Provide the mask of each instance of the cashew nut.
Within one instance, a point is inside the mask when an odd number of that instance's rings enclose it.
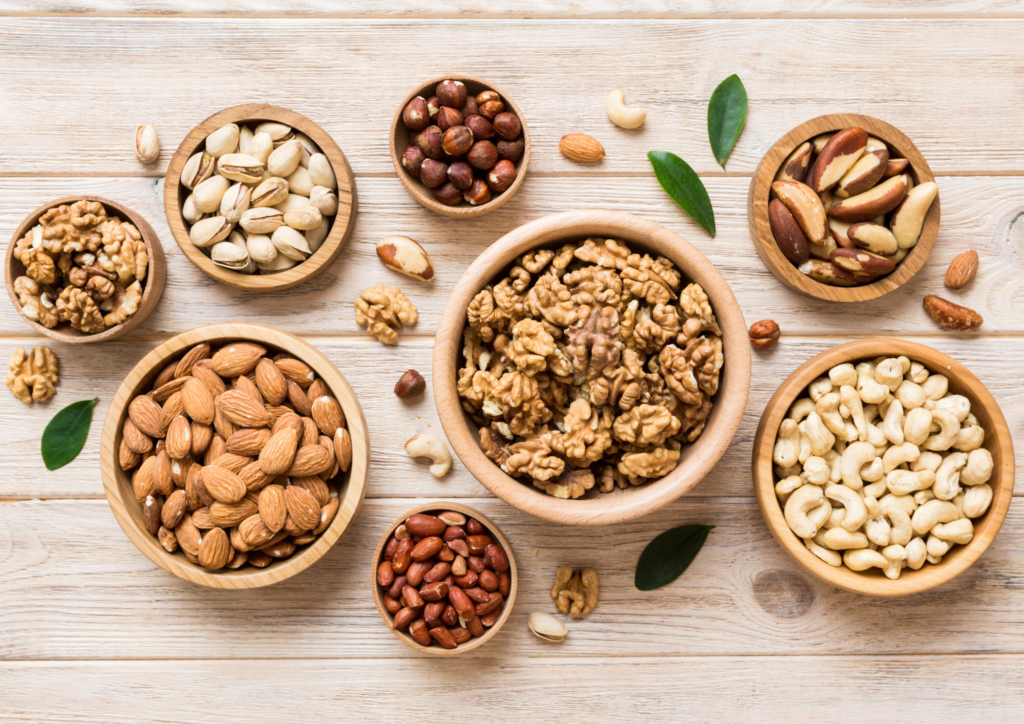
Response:
[[[927,554],[927,549],[924,540],[920,537],[914,537],[905,545],[905,549],[907,556],[906,565],[913,570],[918,570],[924,565]]]
[[[807,398],[801,398],[791,406],[788,416],[792,419],[799,423],[811,413],[815,411],[815,405],[814,401]]]
[[[936,407],[940,409],[947,409],[953,412],[956,416],[958,421],[962,423],[970,412],[970,401],[965,397],[961,395],[948,395],[936,401]]]
[[[991,454],[987,449],[981,448],[970,451],[968,456],[967,463],[961,471],[961,482],[968,486],[974,486],[986,483],[990,480],[994,466]]]
[[[881,429],[885,437],[894,445],[898,446],[904,444],[904,433],[903,429],[904,421],[904,411],[901,403],[897,400],[894,400],[888,407]]]
[[[832,391],[832,383],[830,379],[826,377],[821,377],[813,381],[808,388],[808,392],[811,399],[816,402],[823,396]]]
[[[860,394],[862,401],[869,404],[878,404],[883,402],[889,393],[888,388],[884,385],[877,382],[874,378],[873,373],[867,371],[866,365],[862,364],[857,367],[858,375],[857,390]]]
[[[942,461],[942,456],[937,453],[929,451],[925,451],[920,454],[917,460],[912,463],[910,469],[916,472],[923,470],[937,471]]]
[[[819,506],[811,510],[807,514],[807,518],[816,528],[820,529],[829,519],[833,509],[829,501],[825,498]]]
[[[846,566],[854,571],[860,572],[875,567],[885,570],[889,567],[889,563],[883,555],[877,551],[866,549],[859,550],[848,550],[843,555],[843,560]]]
[[[936,499],[934,492],[930,489],[915,492],[912,497],[918,506],[922,505],[928,501]]]
[[[882,478],[864,487],[862,491],[865,496],[870,496],[874,498],[878,498],[888,493],[887,485],[883,474]],[[862,469],[862,479],[863,477],[863,467]],[[874,460],[878,461],[879,457]],[[874,463],[871,464],[873,467]]]
[[[938,423],[939,428],[938,433],[927,438],[922,447],[927,450],[938,451],[944,451],[949,449],[957,439],[960,432],[960,422],[950,410],[936,409],[932,411],[932,424]]]
[[[940,374],[934,374],[929,376],[921,386],[927,399],[937,401],[944,397],[948,390],[948,378]]]
[[[427,434],[422,434],[412,437],[405,445],[405,449],[408,455],[413,458],[424,457],[431,459],[433,463],[429,469],[431,474],[438,478],[443,477],[450,469],[452,462],[451,456],[444,443],[435,436]]]
[[[850,532],[855,531],[861,527],[867,519],[867,510],[859,495],[853,490],[844,485],[828,484],[825,489],[825,496],[832,500],[839,502],[846,509],[847,513],[842,524],[843,528]]]
[[[865,524],[865,533],[868,539],[873,543],[879,546],[887,546],[890,541],[891,527],[882,514],[868,519]]]
[[[813,539],[804,539],[805,546],[816,556],[823,561],[834,567],[839,567],[842,563],[842,558],[841,554],[818,545]]]
[[[887,562],[884,572],[887,577],[893,580],[898,579],[904,563],[907,559],[908,555],[903,545],[896,544],[886,546],[882,549],[881,553]]]
[[[954,449],[965,452],[973,451],[980,448],[984,441],[985,433],[983,428],[976,424],[961,427],[956,440],[953,446]]]
[[[930,469],[916,472],[899,469],[895,469],[886,475],[887,486],[894,495],[906,495],[929,488],[934,484],[935,474]]]
[[[773,469],[776,476],[780,479],[792,476],[796,476],[799,477],[802,472],[802,467],[799,463],[794,465],[785,467],[775,465]]]
[[[916,383],[909,380],[904,380],[897,389],[894,394],[903,406],[905,410],[909,411],[921,407],[927,398],[922,387]]]
[[[885,491],[884,477],[885,473],[882,458],[876,457],[872,461],[862,466],[859,472],[863,481],[873,483],[882,482],[881,490]]]
[[[880,418],[879,405],[863,405],[865,420],[869,424]]]
[[[869,544],[868,538],[863,533],[857,532],[850,532],[841,527],[826,530],[823,537],[823,541],[828,548],[832,550],[839,550],[862,549],[867,548]]]
[[[817,485],[823,485],[830,481],[831,467],[823,458],[816,456],[811,456],[804,462],[802,477],[808,482]]]
[[[608,95],[606,106],[609,119],[618,126],[627,129],[635,129],[644,123],[647,113],[645,109],[638,107],[626,107],[625,102],[625,95],[623,89],[615,89]]]
[[[888,445],[887,439],[881,429],[873,425],[867,425],[867,442],[876,448],[876,454],[881,457]]]
[[[851,490],[859,490],[865,485],[860,474],[861,466],[871,462],[876,458],[874,446],[867,442],[855,442],[847,447],[842,455],[841,464],[841,475],[843,483]]]
[[[775,489],[777,496],[782,504],[785,504],[792,493],[804,484],[801,477],[794,475],[785,478],[776,483]]]
[[[850,386],[855,386],[858,378],[857,373],[853,365],[849,363],[844,363],[832,368],[828,374],[831,382],[835,387]]]
[[[938,538],[952,543],[965,544],[969,543],[973,538],[974,533],[972,521],[967,518],[962,518],[948,523],[940,523],[936,525],[931,529],[931,533]]]
[[[846,514],[846,510],[842,508],[833,508],[828,518],[822,527],[826,530],[839,527],[841,526]]]
[[[923,383],[930,375],[930,373],[924,365],[918,362],[912,362],[910,368],[909,373],[905,376],[913,382],[919,385]]]
[[[903,368],[901,362],[895,358],[887,358],[876,366],[874,376],[875,381],[886,386],[890,391],[895,392],[903,380]]]
[[[960,514],[955,505],[950,502],[936,499],[927,502],[919,507],[912,516],[912,526],[916,534],[922,535],[932,530],[936,524],[951,522],[960,519]]]
[[[840,397],[843,404],[848,408],[850,415],[849,415],[857,430],[859,440],[863,441],[867,439],[867,422],[864,413],[863,405],[857,390],[851,386],[844,385],[840,389]]]
[[[884,473],[888,474],[904,463],[911,463],[917,460],[920,455],[920,451],[918,447],[911,443],[903,443],[889,448],[882,457]]]
[[[787,418],[781,423],[773,454],[773,462],[782,467],[789,467],[799,462],[800,442],[800,431],[798,425],[794,420]]]
[[[804,423],[804,431],[811,444],[811,451],[812,455],[822,456],[828,450],[833,449],[836,442],[836,438],[826,426],[819,414],[815,411],[810,413]]]
[[[845,423],[839,411],[841,400],[840,394],[835,392],[829,392],[818,399],[816,403],[816,411],[830,432],[840,439],[850,441],[847,431]]]
[[[935,473],[935,482],[932,489],[936,497],[941,500],[952,500],[960,491],[959,481],[961,469],[966,465],[968,457],[965,453],[957,452],[946,456]]]
[[[889,498],[890,502],[882,507],[890,521],[892,526],[890,536],[890,542],[894,544],[905,545],[910,541],[913,534],[911,519],[907,511],[897,502],[893,498]]]
[[[897,505],[910,515],[916,510],[919,504],[915,500],[913,496],[909,495],[895,495],[890,493],[878,500],[883,509],[887,509],[891,505]]]
[[[969,488],[965,491],[961,511],[962,515],[968,518],[975,518],[979,517],[985,513],[989,507],[993,498],[993,489],[987,484],[980,484]]]
[[[929,558],[929,562],[936,562],[931,560],[931,557],[940,558],[948,552],[952,547],[953,543],[938,537],[933,533],[929,535],[926,546]]]
[[[785,503],[784,516],[791,529],[801,538],[813,538],[817,531],[817,527],[809,520],[807,513],[821,504],[823,497],[821,488],[813,485],[804,485],[793,492]]]

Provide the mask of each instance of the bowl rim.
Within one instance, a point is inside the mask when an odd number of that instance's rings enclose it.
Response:
[[[918,242],[891,273],[870,284],[853,287],[835,287],[818,282],[799,272],[780,251],[771,231],[768,216],[770,187],[780,166],[798,145],[819,135],[853,127],[864,128],[870,136],[878,137],[908,160],[917,185],[936,180],[927,162],[911,139],[896,127],[882,120],[862,114],[839,113],[823,115],[806,121],[787,133],[773,145],[760,161],[751,181],[748,194],[748,224],[755,249],[774,276],[788,288],[811,297],[825,301],[856,302],[876,299],[900,287],[917,274],[927,261],[937,240],[941,214],[939,194],[930,207]]]
[[[730,445],[738,429],[749,393],[751,358],[747,330],[740,307],[723,276],[700,251],[676,233],[652,221],[618,211],[588,210],[566,212],[544,217],[518,227],[498,240],[474,261],[452,291],[441,318],[435,340],[432,365],[435,405],[447,438],[459,459],[482,485],[510,505],[536,517],[558,523],[581,525],[603,525],[635,519],[650,513],[689,491],[712,469]],[[670,473],[656,482],[590,499],[560,500],[508,476],[483,453],[462,409],[456,389],[456,359],[461,348],[466,309],[471,299],[502,269],[527,250],[565,240],[591,237],[604,236],[623,239],[626,243],[646,247],[672,259],[688,278],[706,290],[722,332],[725,363],[716,402],[703,435],[694,443],[684,447],[678,466]]]
[[[531,153],[530,133],[526,119],[520,108],[510,96],[492,83],[478,77],[466,74],[456,73],[439,76],[428,81],[406,96],[399,106],[391,122],[389,143],[391,159],[397,175],[411,196],[425,208],[447,217],[465,219],[482,216],[501,207],[517,192],[526,175]],[[400,157],[409,143],[400,144],[398,140],[402,114],[407,104],[415,97],[424,95],[425,90],[430,89],[429,98],[437,84],[445,80],[456,80],[468,84],[475,84],[498,93],[520,120],[524,144],[524,153],[515,165],[517,170],[516,179],[508,189],[485,204],[478,206],[463,204],[451,206],[436,201],[426,187],[421,184],[402,167]]]
[[[20,317],[39,333],[58,341],[74,344],[96,343],[118,338],[138,327],[154,311],[162,296],[166,279],[166,264],[163,249],[156,232],[145,218],[124,204],[97,195],[75,195],[61,197],[41,205],[24,218],[15,231],[7,248],[5,271],[7,290],[12,302]],[[122,324],[116,325],[96,334],[84,334],[62,322],[57,328],[49,329],[25,316],[19,299],[13,288],[16,277],[13,266],[22,263],[14,258],[15,245],[38,223],[39,218],[47,211],[63,204],[71,204],[79,200],[95,201],[116,212],[136,226],[145,242],[149,259],[146,278],[138,310]]]
[[[949,581],[972,565],[986,550],[1002,524],[1011,501],[1014,484],[1014,457],[1012,439],[1005,419],[997,403],[983,383],[960,362],[934,348],[906,340],[873,338],[848,342],[819,353],[802,364],[782,382],[766,406],[760,419],[752,450],[752,478],[755,494],[765,522],[771,534],[788,555],[806,571],[826,582],[851,592],[884,597],[901,596],[925,591]],[[992,502],[971,542],[951,550],[939,565],[928,564],[916,572],[906,568],[898,580],[890,580],[875,568],[865,572],[854,572],[844,567],[832,567],[812,554],[789,527],[775,493],[772,465],[772,453],[778,428],[794,401],[812,381],[836,365],[848,361],[870,359],[882,356],[904,355],[925,365],[931,371],[942,370],[959,393],[972,397],[972,413],[977,414],[975,402],[979,403],[984,417],[988,420],[985,447],[995,451],[998,456],[993,476],[998,482]]]
[[[500,630],[510,616],[516,598],[518,585],[518,570],[514,552],[505,536],[491,519],[476,509],[461,503],[449,501],[435,501],[418,505],[394,520],[379,540],[371,562],[371,587],[375,605],[381,618],[395,636],[416,650],[439,656],[451,656],[465,653],[485,644]],[[484,635],[454,649],[446,649],[440,646],[422,646],[407,633],[392,628],[393,617],[383,606],[381,589],[376,580],[377,570],[381,562],[384,547],[396,528],[412,515],[435,510],[458,512],[476,519],[484,525],[503,547],[509,559],[511,576],[511,588],[501,615]]]
[[[344,533],[357,513],[364,496],[370,461],[368,430],[361,406],[346,379],[323,353],[295,335],[264,325],[248,323],[219,323],[194,328],[170,338],[145,355],[126,376],[111,401],[102,432],[100,464],[105,494],[115,518],[131,542],[150,560],[165,570],[187,581],[213,588],[237,590],[261,587],[285,580],[308,568],[330,550]],[[132,495],[130,475],[125,479],[117,461],[123,423],[127,415],[128,404],[142,386],[149,384],[169,360],[201,342],[219,343],[236,340],[256,342],[287,351],[310,366],[326,384],[342,406],[352,442],[352,461],[346,486],[339,496],[339,509],[332,523],[320,536],[297,555],[264,568],[210,571],[188,561],[180,551],[174,554],[167,553],[141,525],[141,507]]]
[[[357,209],[355,178],[344,154],[332,137],[318,124],[304,115],[283,107],[262,103],[251,103],[233,106],[219,111],[200,122],[188,132],[172,156],[165,175],[163,194],[165,215],[175,241],[189,260],[207,275],[220,282],[239,289],[263,291],[279,291],[297,286],[323,273],[341,253],[352,235]],[[264,120],[280,122],[299,130],[313,140],[329,160],[336,177],[338,188],[339,209],[328,235],[319,249],[303,262],[287,270],[272,274],[244,274],[220,267],[190,242],[188,229],[181,214],[181,207],[187,197],[181,194],[180,178],[186,162],[210,133],[227,124]]]

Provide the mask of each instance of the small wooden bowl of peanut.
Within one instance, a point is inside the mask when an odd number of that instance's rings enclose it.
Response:
[[[325,356],[301,339],[273,328],[252,324],[217,324],[190,330],[168,340],[144,357],[121,384],[110,406],[102,436],[101,467],[106,495],[119,524],[135,545],[157,565],[185,580],[214,588],[235,589],[262,587],[288,578],[311,566],[337,542],[355,515],[363,497],[369,463],[368,435],[361,407],[345,379]]]
[[[762,415],[753,446],[753,477],[759,506],[772,535],[801,567],[827,582],[850,591],[879,596],[897,596],[920,592],[943,584],[964,571],[984,553],[1001,526],[1011,500],[1014,480],[1014,453],[1009,429],[1000,409],[984,385],[958,361],[932,348],[906,341],[871,339],[844,344],[818,355],[799,367],[777,390]]]

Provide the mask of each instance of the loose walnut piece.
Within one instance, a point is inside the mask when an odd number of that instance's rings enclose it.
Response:
[[[409,326],[416,323],[418,316],[417,309],[398,288],[381,285],[375,287],[367,288],[355,302],[356,320],[359,325],[367,327],[367,331],[384,344],[392,345],[397,343],[398,337],[397,333],[404,325]]]
[[[12,354],[7,375],[7,384],[13,395],[25,404],[30,404],[34,401],[45,402],[55,394],[55,386],[58,381],[58,359],[48,347],[42,346],[27,354],[23,347],[16,348]]]
[[[551,590],[551,598],[555,601],[556,609],[561,613],[569,613],[572,617],[583,618],[595,608],[598,602],[599,588],[599,579],[595,570],[591,568],[573,570],[571,566],[566,565],[560,567],[556,573],[555,582]]]

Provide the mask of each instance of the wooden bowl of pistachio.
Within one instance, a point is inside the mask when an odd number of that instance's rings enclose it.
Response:
[[[226,109],[201,122],[186,136],[169,164],[164,187],[165,212],[173,235],[188,258],[211,277],[239,289],[268,291],[291,288],[323,272],[342,251],[351,233],[356,211],[354,176],[341,149],[320,126],[297,112],[267,104],[245,104]]]

